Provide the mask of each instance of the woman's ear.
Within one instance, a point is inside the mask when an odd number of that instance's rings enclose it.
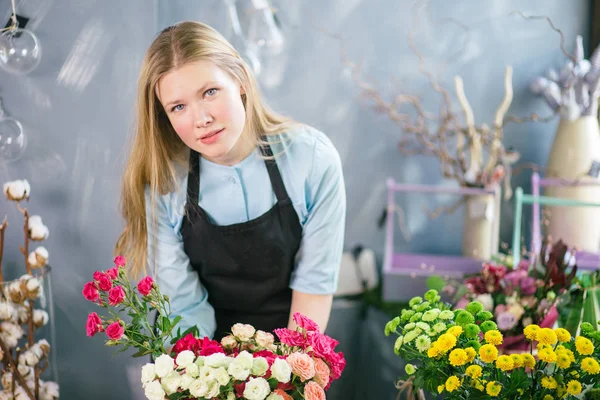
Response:
[[[246,93],[246,91],[244,87],[242,86],[240,86],[240,93],[241,95],[245,95]]]

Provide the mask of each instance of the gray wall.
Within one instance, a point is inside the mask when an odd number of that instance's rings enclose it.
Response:
[[[123,0],[25,0],[16,2],[22,14],[32,18],[31,25],[43,45],[43,59],[37,70],[27,77],[15,77],[0,71],[0,90],[7,112],[24,123],[30,142],[26,155],[18,162],[0,165],[0,180],[29,179],[33,188],[30,210],[41,215],[51,232],[47,245],[51,258],[58,341],[56,345],[63,399],[134,398],[138,386],[137,363],[122,355],[113,358],[100,339],[86,339],[84,325],[87,313],[93,310],[79,292],[94,270],[110,268],[112,248],[121,227],[117,206],[125,140],[130,128],[137,72],[143,53],[158,30],[180,19],[195,19],[210,23],[227,35],[231,34],[221,0]],[[407,46],[406,35],[413,23],[413,1],[277,1],[289,48],[270,67],[278,67],[265,74],[262,87],[272,107],[326,132],[342,154],[348,195],[347,246],[363,242],[381,254],[383,235],[375,225],[385,203],[385,177],[392,176],[401,182],[452,184],[441,179],[435,158],[401,156],[395,148],[401,132],[386,118],[375,114],[368,103],[360,100],[356,86],[342,72],[339,43],[315,29],[320,26],[344,36],[349,59],[363,62],[363,70],[386,96],[396,92],[390,78],[396,77],[401,86],[421,96],[433,112],[438,102],[425,78],[417,72],[417,60]],[[517,1],[439,0],[419,3],[418,12],[420,33],[418,37],[433,68],[446,64],[441,78],[447,85],[456,72],[465,77],[465,89],[478,122],[490,122],[503,95],[503,72],[506,63],[514,65],[515,100],[509,113],[523,116],[533,111],[547,113],[543,103],[530,95],[526,87],[533,77],[565,60],[558,47],[559,37],[542,21],[529,22],[508,14],[517,9],[530,14],[547,14],[564,31],[570,47],[577,33],[588,33],[588,1],[543,0]],[[460,252],[460,235],[448,233],[450,224],[461,222],[461,213],[431,222],[419,211],[422,201],[433,207],[453,199],[416,197],[401,202],[408,214],[413,240],[408,244],[399,238],[396,249],[450,253]],[[521,150],[525,162],[545,163],[557,121],[546,124],[510,125],[506,130],[506,143]],[[21,239],[19,215],[5,202],[0,202],[0,212],[7,213],[11,225],[6,239],[5,262],[19,261],[18,245]],[[465,37],[463,31],[451,24],[435,25],[431,21],[446,17],[458,18],[471,29],[464,52],[458,50]],[[502,224],[503,240],[508,240],[512,222],[511,203],[505,203]],[[8,19],[10,1],[1,0],[0,15]],[[349,325],[333,316],[331,333],[335,335],[336,326]],[[515,184],[527,184],[528,172],[517,177]]]

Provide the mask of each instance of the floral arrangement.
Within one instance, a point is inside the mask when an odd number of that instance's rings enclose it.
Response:
[[[529,345],[522,334],[524,327],[533,323],[546,327],[552,326],[558,317],[556,306],[561,296],[568,292],[575,277],[577,268],[573,254],[563,242],[559,240],[556,244],[545,243],[538,257],[520,261],[517,266],[512,266],[510,262],[500,263],[490,262],[484,264],[480,273],[466,278],[464,282],[463,296],[456,305],[460,308],[470,301],[478,301],[483,305],[485,310],[493,313],[500,331],[506,336],[502,347],[505,351],[520,350]]]
[[[242,399],[255,400],[325,400],[325,392],[333,382],[341,376],[346,364],[343,353],[334,351],[339,342],[320,332],[317,323],[298,313],[293,314],[293,318],[297,325],[296,330],[281,328],[274,331],[280,342],[276,342],[273,334],[259,330],[248,324],[235,324],[230,334],[218,342],[207,337],[201,338],[196,337],[198,331],[195,326],[182,333],[174,330],[181,317],[172,318],[168,296],[163,295],[151,277],[145,277],[135,285],[130,282],[125,273],[125,258],[115,257],[115,266],[104,272],[96,271],[93,280],[85,284],[82,292],[84,297],[107,311],[108,316],[102,317],[94,312],[89,314],[86,325],[87,336],[92,337],[101,332],[107,335],[106,346],[120,346],[119,352],[134,346],[138,351],[133,356],[152,355],[154,362],[146,364],[142,369],[141,383],[149,400],[201,399],[224,400]],[[148,320],[148,314],[152,309],[159,313],[154,328]],[[122,319],[121,314],[129,315],[129,323]]]
[[[407,362],[405,369],[407,375],[404,379],[415,387],[449,399],[482,399],[487,398],[548,400],[557,398],[574,399],[600,382],[600,332],[589,323],[581,324],[581,336],[574,337],[564,328],[543,328],[535,324],[528,325],[522,330],[530,349],[521,353],[500,355],[499,347],[505,338],[499,330],[492,313],[485,310],[480,302],[471,302],[462,309],[451,310],[449,304],[441,302],[437,291],[431,289],[422,297],[416,297],[410,300],[408,309],[402,309],[401,314],[386,324],[385,335],[398,335],[394,345],[394,352]]]
[[[38,215],[30,216],[28,210],[21,206],[21,202],[29,200],[31,189],[27,180],[16,180],[3,184],[3,192],[7,200],[14,202],[24,218],[24,245],[20,249],[24,257],[26,273],[14,281],[5,281],[2,269],[2,260],[5,232],[8,225],[6,217],[0,226],[0,360],[3,361],[0,378],[3,390],[0,391],[0,399],[10,399],[53,400],[59,398],[59,388],[56,382],[40,380],[42,375],[49,365],[50,345],[46,339],[36,337],[36,330],[49,323],[49,315],[44,309],[36,309],[36,305],[45,295],[43,287],[49,255],[45,247],[41,246],[30,252],[29,247],[30,241],[42,241],[48,237],[49,231]]]

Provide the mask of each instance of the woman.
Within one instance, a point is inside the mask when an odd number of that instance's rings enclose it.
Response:
[[[228,333],[234,323],[247,323],[266,331],[281,327],[295,328],[291,316],[298,311],[314,320],[325,330],[329,317],[343,246],[345,214],[345,193],[340,158],[334,147],[323,133],[280,116],[268,108],[260,97],[256,81],[249,68],[232,46],[211,27],[197,22],[183,22],[161,31],[147,52],[139,76],[137,126],[130,156],[125,170],[122,194],[122,211],[126,224],[116,247],[118,254],[127,254],[133,275],[139,276],[149,266],[163,293],[169,296],[174,314],[182,316],[181,331],[196,324],[201,335],[219,339]]]

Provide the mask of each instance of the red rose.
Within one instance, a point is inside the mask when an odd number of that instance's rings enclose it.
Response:
[[[84,285],[82,292],[82,293],[85,298],[90,301],[98,301],[99,297],[99,294],[95,283],[93,282],[89,282]]]
[[[137,287],[140,294],[144,296],[146,296],[151,292],[153,285],[154,281],[153,280],[150,276],[147,276],[144,278],[139,282]]]
[[[199,340],[194,337],[192,333],[190,333],[184,337],[180,338],[175,344],[172,350],[175,354],[178,354],[185,350],[189,350],[197,354],[200,350],[200,345]]]
[[[200,352],[196,355],[203,356],[208,356],[215,353],[225,353],[224,349],[219,342],[212,340],[211,341],[208,337],[204,337],[200,343]]]
[[[103,291],[107,291],[111,289],[112,287],[112,281],[111,277],[107,274],[102,272],[97,280],[99,289]]]
[[[126,265],[126,261],[124,257],[122,256],[118,256],[114,258],[114,263],[117,268],[122,267],[123,267]]]
[[[115,306],[123,302],[123,301],[125,297],[125,293],[122,287],[121,286],[117,286],[112,288],[109,292],[109,303],[111,306]]]
[[[106,331],[107,336],[111,339],[114,340],[120,340],[124,333],[124,327],[122,326],[120,321],[117,321],[107,326]]]
[[[109,275],[112,280],[116,280],[118,276],[118,271],[116,267],[115,268],[111,268],[106,271],[106,274]]]
[[[88,315],[88,317],[86,325],[86,332],[87,336],[92,337],[97,333],[103,331],[102,321],[101,320],[97,313],[93,312]]]
[[[298,312],[293,313],[293,319],[298,326],[303,329],[309,332],[320,332],[319,326],[314,321]]]

